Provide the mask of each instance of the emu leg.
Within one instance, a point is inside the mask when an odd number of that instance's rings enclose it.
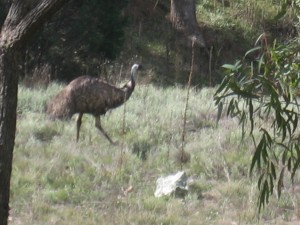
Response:
[[[113,142],[106,132],[104,130],[101,125],[100,118],[100,116],[95,116],[95,125],[101,132],[109,141],[111,144],[115,144],[115,142]]]
[[[76,142],[78,142],[79,138],[79,134],[81,123],[82,118],[83,114],[84,113],[80,113],[77,118],[77,131],[76,138]]]

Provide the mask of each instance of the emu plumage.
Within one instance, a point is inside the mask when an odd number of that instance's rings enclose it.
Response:
[[[47,108],[47,114],[53,119],[70,119],[74,114],[78,113],[77,124],[77,130],[76,139],[78,142],[82,117],[84,113],[93,115],[95,119],[95,125],[104,135],[108,139],[110,143],[114,143],[101,126],[100,116],[105,114],[109,110],[119,106],[129,99],[135,87],[135,77],[140,66],[138,64],[134,64],[131,69],[131,78],[123,87],[119,88],[101,80],[101,79],[88,76],[82,76],[77,78],[71,82],[48,103]]]

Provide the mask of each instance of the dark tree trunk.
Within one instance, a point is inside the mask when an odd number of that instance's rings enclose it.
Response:
[[[5,20],[1,28],[0,39],[0,225],[7,225],[7,221],[9,213],[10,177],[11,179],[12,164],[14,144],[15,139],[16,123],[17,96],[18,86],[18,78],[22,73],[23,56],[22,47],[26,42],[34,33],[46,20],[66,3],[69,0],[41,0],[35,7],[31,7],[33,0],[13,0]]]
[[[186,36],[186,38],[190,39],[190,43],[193,39],[195,40],[197,45],[201,47],[205,47],[206,46],[204,38],[197,21],[196,17],[195,0],[171,0],[171,8],[170,17],[173,27],[184,35]]]
[[[9,200],[9,194],[10,180],[12,165],[12,161],[15,135],[16,123],[17,90],[17,85],[13,85],[18,82],[18,75],[17,67],[11,65],[16,65],[17,58],[17,54],[14,50],[6,51],[2,48],[0,48],[0,74],[10,74],[10,76],[0,76],[0,142],[0,202],[1,206],[0,211],[0,217],[1,219],[0,224],[5,224],[8,216],[9,208],[8,204]]]
[[[206,49],[206,45],[204,37],[202,32],[197,22],[196,15],[195,4],[195,0],[171,0],[171,5],[170,18],[172,26],[175,30],[175,46],[176,55],[175,64],[177,76],[177,81],[183,81],[181,73],[185,74],[189,74],[188,71],[190,67],[191,60],[192,44],[194,40],[194,58],[193,75],[193,79],[194,83],[198,83],[207,81],[207,77],[205,77],[208,73],[208,57]]]

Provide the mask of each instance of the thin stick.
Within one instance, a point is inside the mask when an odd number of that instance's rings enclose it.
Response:
[[[121,64],[119,75],[118,83],[120,83],[122,79],[122,76],[123,64]]]
[[[157,0],[154,6],[153,10],[155,10],[159,2],[159,0]]]
[[[169,164],[170,152],[170,147],[172,139],[172,135],[171,135],[168,140],[168,144],[167,155],[167,160]],[[170,125],[168,126],[172,127],[173,112],[174,111],[171,111],[170,120]]]
[[[193,72],[194,66],[194,57],[195,39],[193,39],[192,42],[192,54],[191,65],[189,77],[187,90],[186,103],[184,111],[183,124],[183,128],[181,138],[182,143],[181,148],[181,157],[180,155],[181,163],[181,170],[183,166],[182,158],[183,160],[184,154],[185,137],[186,135],[186,128],[187,112],[189,99],[191,84]]]
[[[213,47],[210,48],[209,57],[209,85],[212,86],[212,55]]]
[[[122,128],[122,140],[121,151],[120,155],[121,153],[120,160],[120,167],[122,168],[123,163],[123,159],[125,144],[125,132],[126,116],[126,97],[125,95],[124,104],[123,113]]]
[[[122,169],[123,163],[123,159],[125,144],[125,134],[126,118],[126,101],[127,97],[125,93],[124,103],[122,104],[124,105],[123,109],[122,126],[122,140],[120,156],[120,166]],[[120,77],[121,77],[123,65],[122,63],[120,73]]]

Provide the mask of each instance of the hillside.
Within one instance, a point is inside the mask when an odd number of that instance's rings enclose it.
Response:
[[[90,1],[94,4],[89,7],[81,1],[75,4],[74,0],[40,31],[29,46],[26,55],[25,73],[27,81],[31,84],[39,81],[60,80],[68,81],[82,74],[89,74],[95,76],[100,76],[106,79],[116,81],[116,75],[128,70],[134,62],[142,63],[146,69],[142,82],[168,85],[181,84],[186,84],[190,68],[191,56],[191,48],[178,48],[176,33],[169,20],[170,6],[170,1],[164,0],[151,0],[147,1],[135,0],[130,0],[126,6],[122,4],[112,13],[108,10],[103,13],[98,13],[106,5],[105,1]],[[196,1],[196,11],[198,23],[203,33],[207,46],[201,57],[201,68],[203,68],[203,74],[195,74],[193,84],[198,87],[207,86],[213,86],[219,83],[223,76],[220,66],[226,63],[232,63],[244,56],[245,52],[254,46],[255,42],[260,34],[266,33],[270,46],[275,38],[278,42],[285,41],[297,35],[297,30],[293,24],[295,15],[288,9],[287,15],[279,19],[274,19],[281,9],[282,1],[262,0],[238,1],[231,0],[225,1],[205,1]],[[109,7],[113,6],[116,2],[111,2]],[[105,54],[111,58],[104,58]],[[117,16],[121,12],[121,17]]]
[[[293,24],[294,18],[292,13],[289,13],[284,17],[279,20],[273,20],[281,9],[281,1],[262,0],[238,1],[228,1],[196,1],[196,12],[199,25],[203,31],[204,36],[207,43],[207,52],[204,56],[207,62],[208,72],[206,75],[208,79],[196,81],[195,85],[203,86],[198,82],[203,82],[207,85],[214,85],[220,82],[223,76],[220,66],[226,63],[233,63],[238,59],[242,58],[247,50],[252,48],[259,35],[265,32],[268,36],[270,46],[275,38],[278,41],[285,41],[298,34]],[[160,1],[152,0],[148,1],[132,0],[129,5],[129,15],[133,18],[126,31],[126,40],[121,54],[117,61],[120,64],[129,65],[136,60],[141,61],[149,67],[148,80],[160,84],[186,83],[190,68],[190,60],[182,58],[177,49],[174,37],[174,31],[168,19],[170,5],[169,1]],[[191,58],[191,50],[183,56]],[[205,82],[209,79],[211,82]]]

